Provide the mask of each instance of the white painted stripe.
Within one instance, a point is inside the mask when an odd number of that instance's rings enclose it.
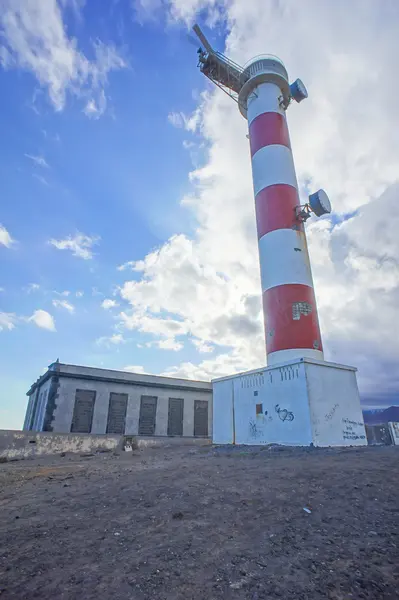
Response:
[[[259,241],[259,252],[261,272],[262,292],[277,286],[291,284],[302,284],[313,288],[313,284],[309,259],[304,233],[291,229],[279,229],[266,233]]]
[[[252,158],[253,183],[255,196],[260,191],[266,187],[277,184],[286,184],[297,188],[297,184],[294,164],[291,149],[281,145],[268,145],[258,150]]]
[[[271,353],[267,355],[267,367],[275,366],[281,363],[294,360],[298,360],[302,358],[308,358],[321,361],[324,361],[324,355],[322,351],[312,349],[300,348],[298,349],[291,349],[276,351]]]
[[[261,83],[250,95],[247,102],[247,111],[248,127],[254,119],[261,114],[267,112],[276,112],[285,115],[285,111],[279,106],[279,98],[282,94],[280,89],[276,84],[270,83]]]

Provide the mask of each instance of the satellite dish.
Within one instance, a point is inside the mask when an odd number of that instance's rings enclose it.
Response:
[[[293,82],[290,86],[290,92],[293,99],[298,103],[300,103],[300,102],[308,97],[308,93],[306,88],[301,79],[297,79],[297,80]]]
[[[309,196],[309,204],[311,209],[315,215],[319,217],[325,214],[331,213],[331,204],[327,194],[324,190],[321,189],[316,192],[310,195]]]

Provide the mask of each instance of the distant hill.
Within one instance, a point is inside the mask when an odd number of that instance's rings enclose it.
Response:
[[[368,409],[363,410],[363,415],[365,424],[372,425],[390,422],[399,422],[399,406],[391,406],[385,409]]]

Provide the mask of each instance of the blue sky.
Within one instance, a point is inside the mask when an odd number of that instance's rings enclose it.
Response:
[[[343,2],[320,5],[308,0],[299,15],[289,3],[181,1],[102,2],[71,0],[49,0],[46,9],[34,0],[3,0],[4,9],[0,18],[0,131],[0,262],[0,428],[19,428],[23,422],[28,387],[57,356],[63,362],[201,378],[207,378],[264,365],[258,267],[246,125],[233,102],[218,90],[212,90],[196,69],[196,48],[187,41],[186,32],[196,18],[200,21],[216,46],[241,63],[259,52],[274,52],[283,58],[293,78],[303,77],[311,93],[310,101],[290,110],[289,119],[299,179],[304,189],[325,187],[333,200],[335,216],[308,224],[308,235],[327,359],[359,365],[359,385],[366,404],[398,404],[398,381],[395,370],[399,347],[392,335],[392,318],[399,298],[396,230],[391,218],[376,224],[373,214],[387,214],[397,201],[397,171],[398,143],[391,131],[397,112],[386,118],[385,94],[398,95],[390,76],[384,96],[375,83],[374,61],[389,73],[399,16],[395,7],[379,11],[377,2],[359,3],[360,20],[348,15]],[[305,28],[321,29],[325,46],[316,57],[311,43],[302,43]],[[364,104],[355,111],[347,101],[364,85],[369,92]],[[344,16],[349,22],[342,28],[339,46],[333,30]],[[265,41],[263,34],[267,21],[275,23]]]

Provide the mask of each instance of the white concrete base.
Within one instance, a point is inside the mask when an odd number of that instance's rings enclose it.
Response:
[[[367,441],[356,378],[356,368],[307,358],[301,358],[267,368],[213,380],[213,444],[244,444],[253,445],[275,443],[287,445],[342,446],[367,445]]]

